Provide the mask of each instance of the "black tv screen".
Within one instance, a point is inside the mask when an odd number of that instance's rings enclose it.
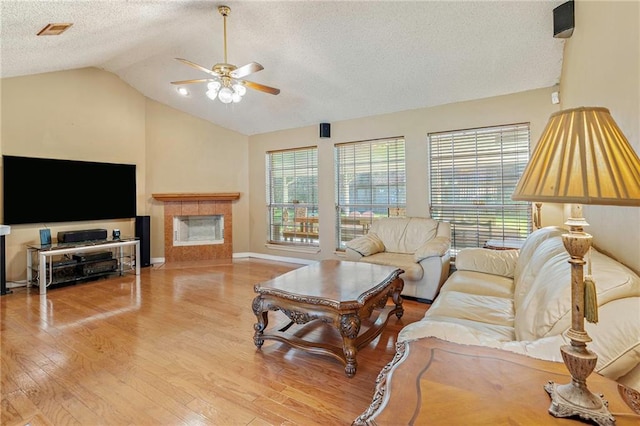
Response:
[[[132,218],[136,216],[136,165],[13,156],[3,155],[3,223],[10,224],[46,223]]]

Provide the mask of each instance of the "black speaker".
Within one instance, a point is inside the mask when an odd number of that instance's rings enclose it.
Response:
[[[330,123],[320,123],[319,128],[319,134],[320,138],[330,138]]]
[[[5,253],[6,249],[5,236],[3,233],[0,237],[0,295],[8,294],[13,292],[11,290],[7,290],[6,283],[6,266]]]
[[[150,216],[136,216],[135,223],[135,236],[139,239],[140,251],[140,267],[148,267],[151,265],[150,258]]]
[[[62,231],[58,232],[57,237],[58,243],[69,243],[89,241],[96,240],[105,240],[107,237],[107,229],[88,229],[84,230]]]
[[[575,26],[574,13],[574,1],[570,0],[553,9],[554,38],[569,38],[572,34]]]

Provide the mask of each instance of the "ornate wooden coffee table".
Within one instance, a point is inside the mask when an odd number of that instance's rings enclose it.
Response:
[[[405,271],[394,267],[376,265],[365,263],[330,260],[324,260],[319,262],[294,270],[269,281],[255,285],[254,290],[258,295],[253,301],[253,311],[258,321],[254,326],[254,343],[260,349],[267,338],[287,343],[296,348],[332,356],[346,364],[345,372],[348,377],[354,377],[357,367],[356,352],[380,335],[392,313],[399,318],[403,315],[402,299],[400,295],[404,285],[399,275]],[[342,348],[323,342],[306,340],[287,332],[294,324],[305,324],[312,321],[318,321],[334,326],[340,333],[343,343]],[[292,321],[280,330],[265,332],[268,322],[268,312],[280,310]],[[379,314],[373,324],[360,334],[362,321],[369,318],[375,309]],[[393,305],[386,306],[389,296],[393,301]]]
[[[551,400],[543,387],[550,380],[562,383],[569,382],[571,378],[563,363],[540,360],[502,350],[478,346],[457,344],[430,337],[407,342],[398,342],[396,356],[381,372],[376,381],[376,389],[371,406],[354,421],[353,425],[537,425],[552,425],[579,426],[583,424],[572,419],[557,418],[548,413]],[[592,374],[588,379],[590,390],[603,394],[618,426],[640,424],[640,393],[597,374]]]

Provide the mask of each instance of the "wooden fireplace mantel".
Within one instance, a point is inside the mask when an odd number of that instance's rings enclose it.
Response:
[[[230,192],[228,193],[156,193],[152,194],[152,197],[157,200],[164,202],[173,201],[231,201],[240,199],[240,192]]]

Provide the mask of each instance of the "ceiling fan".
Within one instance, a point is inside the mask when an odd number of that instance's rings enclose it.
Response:
[[[180,58],[174,58],[187,65],[213,76],[209,78],[175,81],[170,83],[176,85],[181,85],[208,82],[206,95],[213,100],[217,98],[222,102],[226,104],[233,102],[240,102],[246,91],[246,87],[256,90],[275,95],[280,93],[279,89],[242,79],[246,76],[264,69],[263,66],[256,62],[252,62],[240,67],[227,63],[227,50],[226,19],[230,12],[229,6],[218,6],[218,12],[223,16],[224,30],[224,62],[215,64],[211,70],[207,68],[188,60]]]

